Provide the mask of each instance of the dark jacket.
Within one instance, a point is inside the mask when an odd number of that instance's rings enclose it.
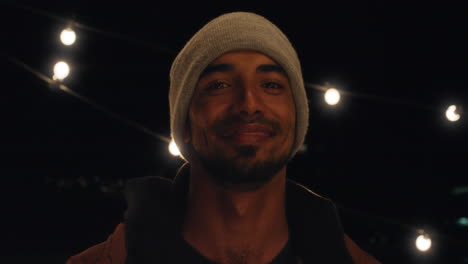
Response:
[[[180,231],[184,217],[186,196],[189,182],[189,170],[186,166],[179,171],[174,181],[159,177],[147,177],[134,179],[128,182],[125,190],[128,206],[125,223],[119,225],[108,240],[70,258],[66,264],[86,264],[90,263],[115,264],[166,263],[174,263],[175,256],[177,256],[177,243],[176,238]],[[289,179],[286,188],[286,197],[287,215],[293,251],[299,256],[301,263],[321,264],[330,263],[349,264],[353,263],[364,264],[380,264],[376,260],[360,249],[343,231],[334,205],[331,201],[316,194],[305,187]]]

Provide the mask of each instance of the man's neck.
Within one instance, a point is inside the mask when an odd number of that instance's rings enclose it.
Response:
[[[239,192],[227,190],[215,184],[203,169],[195,164],[191,164],[191,177],[188,196],[188,204],[186,217],[183,228],[183,237],[204,256],[218,263],[268,263],[278,254],[285,245],[289,236],[285,207],[285,193],[286,169],[284,168],[269,182],[257,190],[250,192]]]

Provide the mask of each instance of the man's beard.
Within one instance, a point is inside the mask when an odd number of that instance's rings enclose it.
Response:
[[[192,146],[192,150],[196,157],[212,179],[218,185],[229,190],[245,192],[253,191],[257,190],[272,180],[277,173],[289,162],[289,154],[276,158],[273,157],[274,151],[269,152],[272,156],[265,160],[252,162],[250,159],[254,159],[258,150],[257,146],[248,145],[236,146],[236,151],[239,155],[234,159],[223,156],[225,152],[220,148],[216,149],[213,155],[209,156],[203,154],[195,151]]]

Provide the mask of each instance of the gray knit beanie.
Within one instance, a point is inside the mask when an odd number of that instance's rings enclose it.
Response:
[[[170,70],[170,86],[169,95],[171,135],[179,149],[183,158],[190,163],[189,153],[184,146],[183,137],[188,114],[188,110],[195,87],[201,73],[211,62],[225,53],[234,50],[253,50],[267,55],[283,67],[289,78],[296,109],[296,134],[294,144],[292,148],[291,158],[303,144],[308,126],[308,104],[302,76],[300,63],[294,48],[282,31],[268,20],[256,14],[245,12],[235,12],[222,15],[211,21],[198,31],[187,43],[175,59]]]

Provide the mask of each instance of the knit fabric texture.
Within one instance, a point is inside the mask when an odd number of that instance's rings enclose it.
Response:
[[[309,112],[307,98],[302,75],[300,63],[296,52],[289,40],[278,27],[262,16],[247,12],[235,12],[222,15],[212,20],[197,32],[186,44],[174,60],[170,72],[170,86],[169,95],[171,135],[181,153],[182,158],[190,163],[190,157],[183,140],[185,126],[187,122],[188,111],[193,93],[201,73],[212,61],[229,51],[240,50],[254,50],[268,56],[285,69],[288,76],[295,104],[296,114],[296,128],[295,139],[291,154],[291,159],[304,142],[308,127]]]

